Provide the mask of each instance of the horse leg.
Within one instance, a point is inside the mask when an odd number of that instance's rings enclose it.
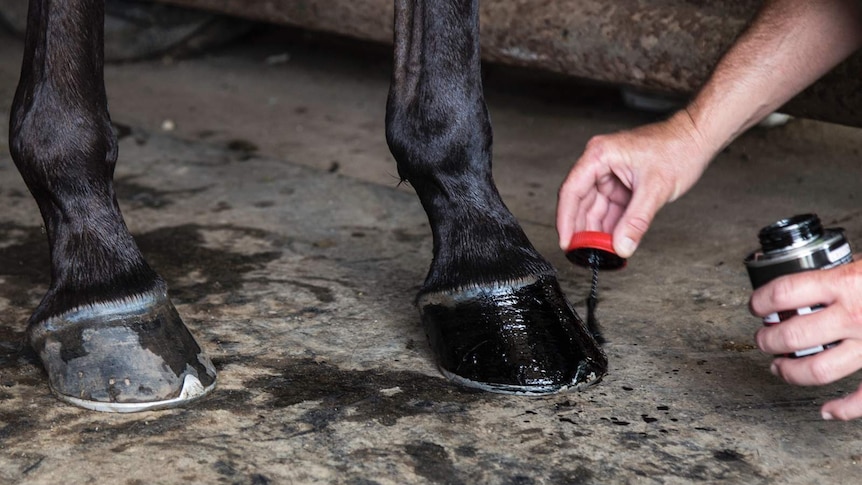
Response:
[[[596,329],[588,329],[566,301],[551,265],[536,252],[495,189],[491,173],[492,133],[481,84],[478,11],[478,0],[396,0],[395,27],[395,67],[387,105],[387,142],[397,162],[399,175],[414,187],[428,217],[433,235],[434,249],[430,270],[417,298],[422,323],[442,372],[453,381],[472,387],[503,393],[544,394],[597,381],[606,373],[607,361]]]
[[[50,244],[52,267],[51,287],[29,321],[28,338],[47,371],[51,389],[60,399],[86,408],[103,411],[128,412],[175,406],[202,396],[215,385],[215,370],[168,300],[166,282],[146,264],[120,214],[112,183],[118,145],[110,123],[103,78],[103,0],[30,0],[22,73],[13,103],[10,126],[10,150],[16,165],[40,209]]]

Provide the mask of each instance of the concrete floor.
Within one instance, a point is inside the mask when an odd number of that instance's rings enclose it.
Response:
[[[862,422],[822,422],[817,408],[826,400],[857,388],[858,376],[823,388],[792,388],[768,374],[769,357],[754,349],[752,337],[760,322],[746,313],[749,285],[741,260],[756,244],[756,230],[778,218],[812,210],[862,244],[862,216],[856,191],[862,178],[860,130],[798,120],[778,129],[749,132],[722,154],[693,192],[665,209],[626,270],[602,275],[599,312],[609,342],[610,373],[597,387],[538,399],[469,392],[449,384],[435,368],[411,302],[430,261],[431,240],[424,213],[409,187],[398,187],[394,164],[383,141],[383,112],[390,68],[386,49],[364,48],[289,31],[271,30],[200,58],[129,63],[105,69],[111,110],[121,136],[117,180],[123,212],[144,253],[169,282],[176,306],[220,369],[220,385],[210,397],[190,408],[134,415],[97,414],[65,405],[52,398],[34,354],[20,346],[27,318],[45,290],[49,276],[47,249],[36,208],[0,141],[0,483],[500,483],[854,483],[862,469]],[[614,91],[545,79],[492,67],[485,78],[495,132],[495,174],[501,193],[539,250],[557,266],[563,288],[578,303],[587,295],[589,274],[568,264],[558,249],[553,225],[556,189],[590,135],[636,126],[650,119],[622,108]],[[0,40],[0,128],[3,134],[19,68],[21,43],[4,35]]]

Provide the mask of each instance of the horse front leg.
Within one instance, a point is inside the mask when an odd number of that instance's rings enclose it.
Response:
[[[60,399],[86,408],[103,411],[128,412],[175,406],[202,396],[215,385],[215,369],[187,329],[168,298],[165,281],[148,266],[125,225],[117,203],[112,182],[118,147],[110,122],[103,79],[103,0],[31,0],[21,77],[13,103],[10,127],[10,147],[13,159],[41,211],[50,244],[52,267],[51,287],[29,321],[28,337],[47,371],[51,389]]]
[[[478,0],[397,0],[395,19],[395,67],[387,105],[387,140],[402,179],[411,182],[427,214],[433,235],[434,249],[430,270],[417,299],[423,325],[442,372],[453,381],[472,387],[503,393],[544,394],[597,381],[606,373],[607,359],[599,345],[597,329],[588,329],[564,298],[551,265],[537,253],[495,189],[491,172],[492,132],[482,90],[480,66]]]

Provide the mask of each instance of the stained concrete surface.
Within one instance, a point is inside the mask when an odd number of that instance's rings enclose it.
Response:
[[[741,260],[754,245],[757,228],[781,217],[812,210],[862,244],[862,216],[858,199],[862,134],[858,130],[799,120],[781,128],[747,133],[720,156],[692,192],[666,208],[626,270],[601,275],[599,315],[609,341],[610,374],[593,388],[538,399],[471,392],[451,385],[436,371],[411,302],[430,261],[431,238],[423,212],[409,187],[400,186],[383,139],[383,110],[388,83],[389,55],[383,50],[275,29],[194,60],[161,59],[106,68],[111,111],[120,135],[119,196],[128,223],[150,263],[167,278],[177,307],[221,371],[219,387],[211,396],[189,408],[133,415],[100,414],[74,408],[53,399],[34,355],[21,345],[26,319],[44,292],[49,278],[47,248],[37,211],[9,157],[5,139],[0,146],[0,483],[520,483],[854,483],[862,467],[862,424],[820,421],[819,404],[857,388],[858,375],[819,389],[787,386],[768,373],[769,358],[752,347],[752,335],[760,323],[745,310],[750,289]],[[487,95],[495,130],[495,176],[503,196],[539,250],[557,266],[563,288],[582,310],[590,275],[569,265],[557,248],[553,222],[556,188],[590,135],[636,126],[650,117],[623,109],[613,91],[489,67],[486,73]],[[0,107],[7,114],[19,70],[21,44],[0,36]]]

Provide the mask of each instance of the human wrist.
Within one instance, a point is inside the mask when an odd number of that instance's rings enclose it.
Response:
[[[669,118],[668,122],[678,138],[685,141],[690,147],[689,155],[705,166],[726,144],[725,137],[702,117],[690,106],[678,111]]]

